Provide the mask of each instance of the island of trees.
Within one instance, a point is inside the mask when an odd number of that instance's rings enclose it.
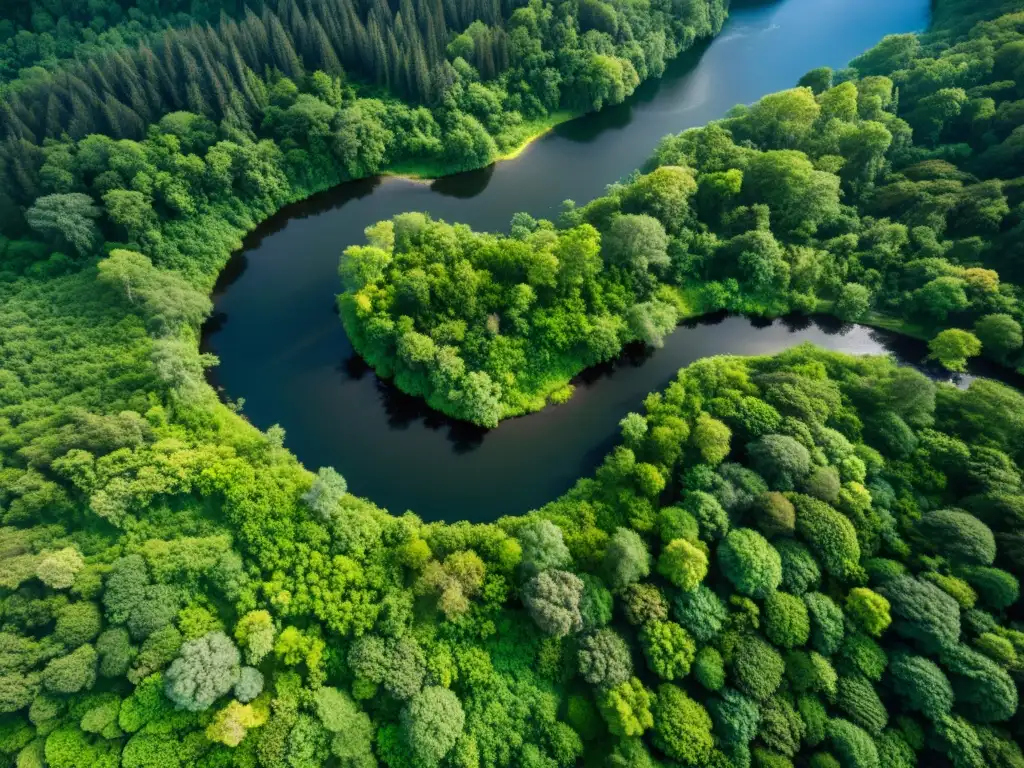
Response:
[[[583,368],[614,357],[630,340],[658,346],[680,319],[720,309],[774,316],[789,311],[832,312],[844,319],[872,322],[930,339],[933,356],[955,371],[979,352],[1012,367],[1020,365],[1024,239],[1024,197],[1018,16],[1011,14],[972,26],[960,15],[947,13],[951,26],[938,26],[929,36],[893,35],[840,71],[814,69],[795,89],[766,96],[754,105],[737,107],[723,120],[663,140],[646,170],[609,187],[605,196],[578,207],[570,200],[555,224],[518,213],[507,236],[479,233],[408,213],[367,229],[368,245],[348,248],[341,261],[341,317],[356,349],[377,371],[440,411],[487,426],[569,396],[569,380]]]
[[[16,768],[569,768],[574,765],[641,768],[1023,768],[1018,686],[1024,670],[1018,575],[1024,567],[1024,394],[984,378],[961,391],[881,358],[852,358],[803,347],[775,357],[702,359],[622,421],[619,441],[595,474],[540,510],[488,524],[434,523],[385,511],[352,494],[336,470],[306,471],[287,450],[279,426],[261,433],[223,404],[205,382],[197,337],[214,277],[241,234],[289,199],[353,175],[344,158],[377,129],[349,128],[396,115],[388,141],[427,141],[436,113],[467,126],[451,107],[368,95],[419,69],[392,61],[391,82],[367,60],[350,80],[321,68],[298,29],[318,40],[324,8],[355,11],[349,31],[388,41],[449,25],[443,57],[458,76],[469,65],[482,79],[445,85],[444,94],[496,89],[503,108],[527,118],[526,97],[561,54],[626,64],[644,40],[684,41],[716,30],[722,8],[702,2],[429,6],[398,12],[384,4],[210,2],[208,25],[189,26],[176,0],[20,3],[0,28],[4,142],[0,248],[0,767]],[[929,36],[889,38],[844,73],[811,72],[802,89],[770,97],[714,126],[665,141],[652,168],[552,224],[516,217],[510,238],[494,238],[410,215],[368,229],[369,243],[343,265],[343,307],[355,337],[394,334],[375,360],[442,407],[445,397],[489,420],[530,407],[578,368],[632,337],[654,340],[680,316],[714,306],[770,312],[826,305],[848,318],[870,313],[924,333],[956,330],[1011,365],[1020,353],[1014,248],[1019,254],[1021,128],[1014,124],[1024,63],[1024,5],[973,0],[938,0]],[[507,37],[509,66],[491,75],[449,49],[465,31],[476,51]],[[528,343],[543,365],[510,382],[488,371]],[[600,351],[580,345],[579,326],[606,326]],[[295,51],[300,72],[252,47],[264,31],[274,57]],[[954,365],[967,356],[937,341],[934,353]],[[435,384],[445,371],[459,373],[449,391]],[[474,314],[444,316],[463,299]]]

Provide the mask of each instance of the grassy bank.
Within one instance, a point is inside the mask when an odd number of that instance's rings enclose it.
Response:
[[[505,151],[500,151],[492,162],[501,162],[517,158],[534,142],[561,124],[582,116],[587,113],[562,110],[538,119],[524,122],[510,134],[511,139]],[[468,169],[439,160],[410,159],[390,164],[380,175],[402,178],[414,181],[427,181],[472,170],[479,170],[476,168]]]

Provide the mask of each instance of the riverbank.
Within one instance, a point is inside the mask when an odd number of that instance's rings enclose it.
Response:
[[[522,136],[516,138],[509,149],[496,155],[486,167],[495,163],[516,159],[535,141],[548,133],[558,125],[592,113],[561,110],[533,121],[526,121],[519,126]],[[380,173],[381,176],[398,178],[418,182],[425,182],[477,169],[456,168],[439,160],[410,159],[392,164]]]

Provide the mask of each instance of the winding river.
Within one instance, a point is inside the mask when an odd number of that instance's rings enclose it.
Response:
[[[806,70],[823,65],[840,66],[887,34],[921,29],[927,24],[929,0],[734,0],[730,18],[719,37],[676,60],[661,80],[644,84],[625,104],[559,126],[512,161],[424,184],[390,177],[352,182],[282,211],[253,233],[225,270],[215,292],[215,315],[205,330],[204,347],[222,359],[213,380],[232,401],[244,398],[244,414],[260,429],[279,422],[287,431],[286,445],[310,468],[331,464],[347,478],[351,490],[398,514],[410,508],[426,519],[485,521],[534,508],[566,491],[578,477],[589,474],[617,439],[617,422],[651,391],[666,386],[680,366],[712,354],[767,354],[807,341],[835,350],[859,354],[891,352],[905,362],[917,364],[926,352],[922,345],[859,326],[841,326],[829,320],[788,319],[769,323],[719,315],[677,330],[660,350],[628,350],[619,361],[584,373],[570,402],[484,431],[445,418],[379,380],[353,352],[334,309],[338,258],[344,247],[361,241],[364,226],[404,211],[419,210],[478,229],[503,230],[516,210],[551,217],[565,198],[585,202],[603,191],[604,186],[643,164],[661,136],[719,118],[732,106],[793,85]]]

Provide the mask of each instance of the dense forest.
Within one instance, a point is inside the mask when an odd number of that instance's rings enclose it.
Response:
[[[215,24],[171,28],[132,47],[110,47],[97,54],[25,69],[0,91],[0,252],[8,269],[23,270],[49,258],[48,272],[101,252],[103,243],[121,243],[149,252],[161,266],[179,266],[173,251],[196,248],[187,230],[205,216],[233,226],[232,240],[280,205],[342,182],[391,168],[448,172],[486,165],[566,113],[581,113],[624,100],[644,78],[660,76],[670,58],[720,29],[726,15],[723,0],[647,3],[533,2],[513,8],[476,0],[403,3],[394,11],[382,1],[361,10],[354,2],[275,0],[235,18],[225,15]],[[204,258],[189,252],[189,263]]]
[[[644,172],[610,186],[605,196],[578,207],[569,200],[556,224],[517,214],[507,236],[481,234],[409,213],[368,229],[369,245],[349,248],[342,260],[342,318],[357,350],[382,374],[439,410],[486,426],[570,395],[569,380],[586,367],[614,357],[628,341],[659,345],[680,319],[719,309],[774,315],[792,310],[831,312],[846,320],[865,320],[931,339],[933,356],[956,371],[979,352],[1013,367],[1020,365],[1024,239],[1024,57],[1020,15],[1010,14],[972,26],[917,35],[892,35],[841,71],[813,70],[795,88],[734,109],[726,119],[664,139]]]
[[[661,35],[666,57],[721,26],[719,3],[540,3],[491,10],[442,2],[449,70],[440,105],[412,89],[397,58],[390,82],[368,62],[329,73],[303,44],[300,30],[332,3],[91,3],[22,2],[0,32],[28,52],[5,79],[0,239],[0,767],[15,768],[442,768],[698,768],[1024,768],[1017,685],[1024,672],[1018,578],[1024,563],[1024,394],[984,379],[961,391],[879,358],[852,358],[803,347],[772,358],[710,358],[694,364],[622,421],[620,438],[597,472],[539,511],[490,524],[428,523],[352,495],[336,470],[306,471],[288,450],[280,426],[261,433],[217,399],[202,374],[217,361],[197,349],[211,285],[241,235],[287,201],[400,160],[468,158],[450,142],[485,140],[589,93],[573,62],[584,62],[611,101],[625,96],[634,77],[656,76]],[[1021,131],[1012,118],[1024,56],[1024,5],[938,0],[930,34],[888,38],[844,72],[811,72],[801,89],[769,97],[713,126],[666,140],[651,169],[552,224],[517,215],[504,239],[410,215],[368,228],[368,242],[342,263],[346,323],[392,335],[413,367],[399,368],[386,345],[373,360],[442,407],[452,391],[479,422],[505,415],[514,383],[486,366],[511,365],[522,346],[548,367],[528,370],[516,409],[631,337],[656,341],[682,315],[713,307],[763,311],[829,306],[849,318],[871,313],[930,331],[958,329],[990,354],[1019,365],[1020,331],[1013,249],[1019,253]],[[351,7],[383,39],[441,23],[428,2],[409,15],[384,4]],[[302,68],[290,75],[263,51],[238,48],[263,31]],[[506,36],[509,60],[489,74],[467,58]],[[604,350],[580,347],[580,324],[603,325]],[[151,51],[155,78],[133,70]],[[559,100],[540,99],[554,71]],[[941,341],[934,352],[952,366],[960,362]],[[476,128],[503,114],[497,134]],[[130,101],[136,82],[155,89]],[[446,391],[436,377],[458,373]]]

